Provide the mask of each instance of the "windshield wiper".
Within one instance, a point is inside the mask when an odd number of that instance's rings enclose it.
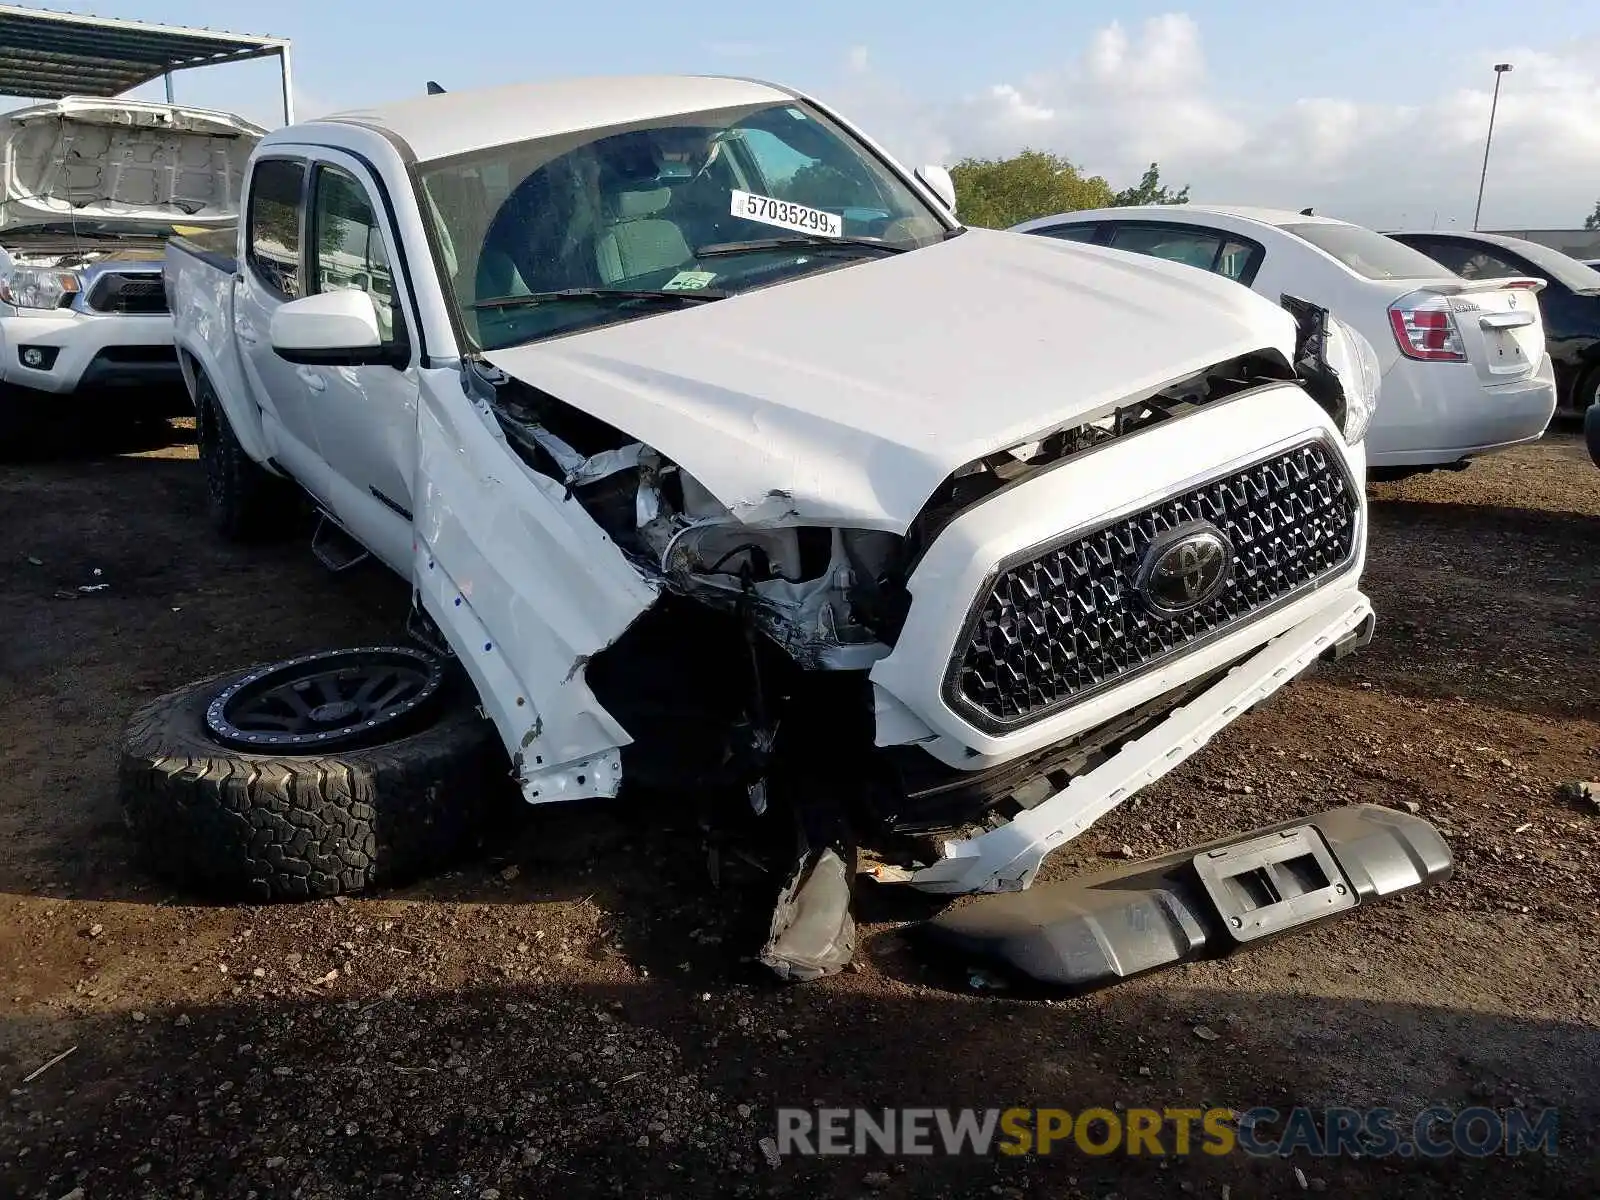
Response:
[[[709,258],[770,250],[783,250],[801,248],[809,250],[840,249],[851,251],[868,250],[886,254],[904,253],[909,248],[866,237],[831,237],[820,234],[795,234],[797,235],[708,244],[693,251],[694,258]]]
[[[474,310],[534,307],[542,304],[576,301],[628,301],[639,300],[685,304],[702,303],[726,298],[728,293],[719,290],[701,289],[690,291],[666,291],[579,287],[537,293],[509,295],[478,301],[469,306]]]

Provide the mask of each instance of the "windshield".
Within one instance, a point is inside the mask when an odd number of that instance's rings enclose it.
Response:
[[[650,295],[716,297],[933,243],[949,229],[933,210],[861,144],[808,104],[789,102],[710,111],[506,145],[422,165],[423,205],[460,324],[475,349],[493,349],[607,323],[671,311],[675,303],[651,303]]]
[[[1448,270],[1421,252],[1365,227],[1328,222],[1312,222],[1284,225],[1285,231],[1300,237],[1337,259],[1347,267],[1365,278],[1374,280],[1423,278],[1434,279],[1451,274]]]

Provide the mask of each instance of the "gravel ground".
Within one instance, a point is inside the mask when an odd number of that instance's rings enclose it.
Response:
[[[766,915],[725,858],[716,887],[694,817],[657,798],[533,813],[491,852],[430,883],[351,902],[256,908],[205,906],[154,881],[134,865],[114,798],[115,750],[122,723],[139,700],[215,670],[397,634],[406,591],[375,571],[328,577],[298,545],[241,551],[210,536],[193,449],[177,428],[151,446],[105,446],[0,474],[0,896],[0,1194],[22,1197],[498,1197],[577,1195],[1255,1197],[1300,1193],[1591,1197],[1599,1174],[1600,982],[1596,976],[1600,811],[1557,795],[1561,781],[1600,778],[1600,479],[1569,432],[1455,473],[1375,487],[1368,585],[1381,619],[1371,648],[1292,687],[1055,857],[1049,875],[1153,853],[1358,799],[1413,808],[1442,827],[1458,859],[1453,881],[1229,960],[1178,968],[1082,999],[1051,1003],[983,993],[916,956],[895,931],[921,900],[869,895],[857,970],[795,990],[772,987],[748,958]],[[1092,1156],[766,1161],[774,1106],[1291,1105],[1419,1108],[1431,1103],[1561,1108],[1559,1156],[1415,1161]]]

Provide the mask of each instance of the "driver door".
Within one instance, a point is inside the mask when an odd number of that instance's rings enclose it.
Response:
[[[309,165],[306,295],[357,289],[372,298],[388,362],[359,365],[296,365],[293,370],[306,395],[310,426],[327,467],[340,521],[365,545],[401,574],[410,574],[412,541],[413,481],[416,466],[419,381],[412,309],[393,264],[399,261],[397,238],[367,168],[349,156],[333,150],[319,150]]]

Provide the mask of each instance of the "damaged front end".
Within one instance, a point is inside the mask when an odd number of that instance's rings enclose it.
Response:
[[[1067,483],[1058,468],[1152,430],[1169,440],[1181,419],[1292,386],[1295,372],[1282,353],[1263,351],[1218,364],[1135,402],[1124,402],[953,471],[902,533],[813,524],[782,491],[728,504],[658,450],[519,378],[475,360],[465,364],[465,384],[485,428],[514,458],[540,505],[584,537],[564,559],[530,554],[534,565],[627,577],[635,598],[592,624],[579,613],[540,613],[541,622],[572,625],[551,637],[549,684],[528,673],[527,707],[498,710],[527,799],[534,802],[614,794],[622,778],[653,789],[729,796],[801,833],[773,878],[782,880],[762,961],[783,978],[803,979],[840,970],[853,954],[857,830],[874,843],[871,874],[939,893],[1027,886],[1039,858],[1137,786],[1136,780],[1105,788],[1100,781],[1153,753],[1162,761],[1139,772],[1171,768],[1170,713],[1219,680],[1218,670],[1201,672],[1066,739],[999,762],[941,762],[932,731],[894,709],[873,670],[899,647],[911,607],[910,581],[946,530],[975,510],[1029,503],[1025,484],[1048,480],[1043,496]],[[1033,807],[1075,785],[1104,795],[1072,828],[1040,828]],[[1190,707],[1203,721],[1179,739],[1183,755],[1199,747],[1228,716]],[[467,580],[434,601],[449,617],[483,600]],[[987,841],[938,842],[975,820],[990,831]],[[1294,653],[1309,660],[1328,649],[1321,633]],[[971,597],[963,580],[939,575],[936,586]],[[431,460],[456,469],[445,439]],[[926,654],[921,631],[900,657]],[[1351,604],[1349,619],[1359,625],[1366,610]],[[484,654],[468,669],[494,670]],[[418,528],[432,525],[425,499]],[[1007,838],[1022,839],[996,858]]]
[[[712,609],[741,616],[806,669],[845,670],[866,668],[889,651],[878,630],[901,600],[897,589],[904,540],[891,533],[804,526],[782,492],[769,493],[736,515],[687,472],[649,448],[536,388],[478,366],[493,389],[492,409],[508,441],[534,469],[559,482],[646,578]]]

